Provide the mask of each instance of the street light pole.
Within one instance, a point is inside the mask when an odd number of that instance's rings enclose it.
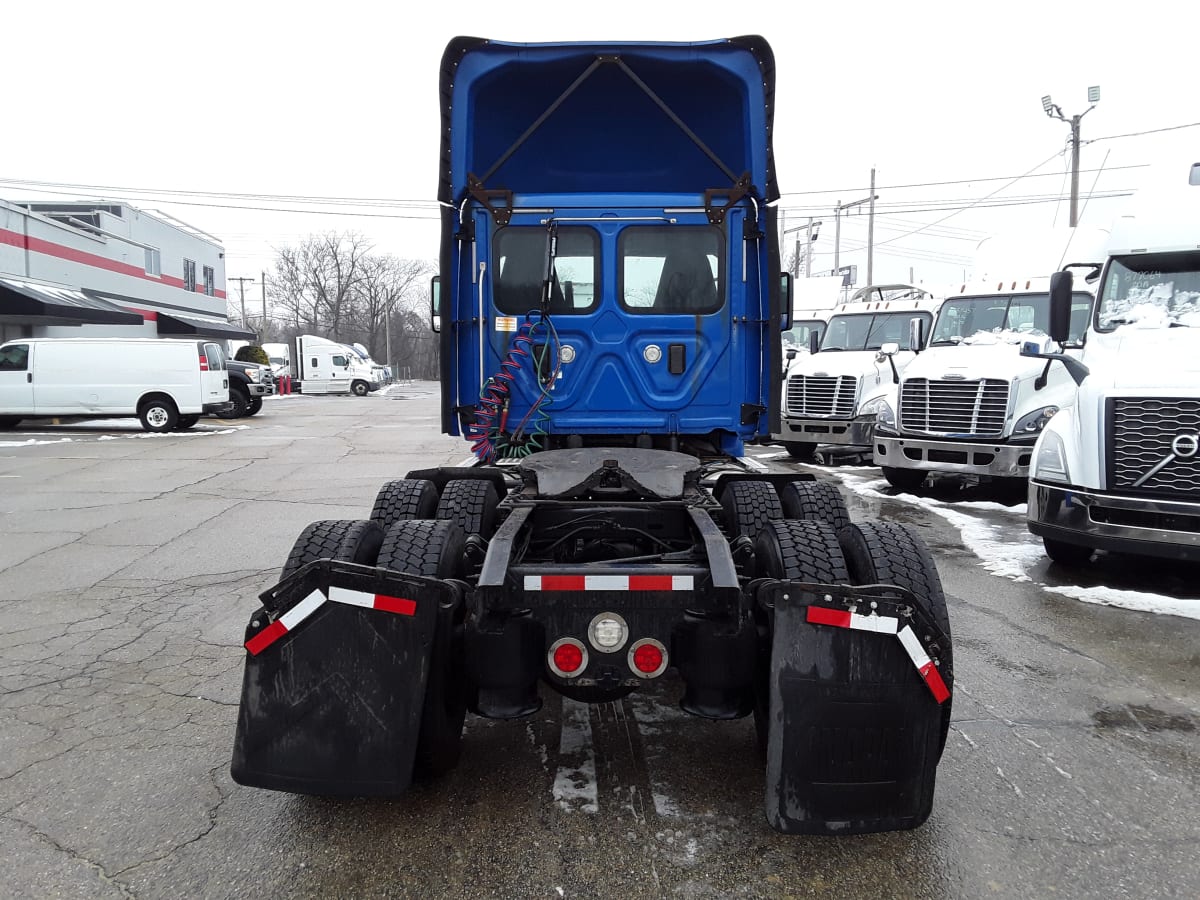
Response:
[[[1064,116],[1059,106],[1053,103],[1049,94],[1042,97],[1043,110],[1048,117],[1055,118],[1068,123],[1071,128],[1072,171],[1071,180],[1070,215],[1070,227],[1075,228],[1078,223],[1078,204],[1080,153],[1081,142],[1080,135],[1082,118],[1095,107],[1100,98],[1100,86],[1090,86],[1088,90],[1088,101],[1092,104],[1085,111],[1068,118]]]

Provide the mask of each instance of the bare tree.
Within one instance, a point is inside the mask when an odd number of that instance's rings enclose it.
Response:
[[[355,323],[362,334],[371,358],[380,359],[388,318],[413,292],[417,285],[423,286],[435,267],[428,260],[403,260],[390,255],[364,257],[361,268],[362,277],[356,289]]]
[[[276,307],[285,310],[294,328],[323,332],[336,340],[353,323],[355,294],[363,277],[362,268],[371,248],[363,236],[353,233],[329,233],[310,237],[297,247],[277,249],[275,271],[270,288],[271,299]]]

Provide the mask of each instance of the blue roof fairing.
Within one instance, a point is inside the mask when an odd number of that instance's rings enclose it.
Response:
[[[727,186],[747,172],[760,200],[777,198],[770,144],[774,80],[773,56],[765,40],[756,36],[695,43],[650,44],[613,42],[522,44],[458,37],[447,47],[442,66],[443,146],[439,199],[453,204],[463,197],[470,174],[482,179],[485,187],[527,194],[621,193],[690,194]]]

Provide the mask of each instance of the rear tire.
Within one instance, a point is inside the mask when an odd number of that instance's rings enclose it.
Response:
[[[263,406],[263,398],[260,396],[250,397],[248,404],[246,414],[248,416],[253,416],[260,412]]]
[[[464,606],[460,602],[455,610],[444,609],[439,612],[438,629],[433,640],[414,765],[414,779],[428,779],[445,774],[457,765],[461,756],[462,736],[467,708],[467,686],[463,634]],[[388,529],[378,556],[378,566],[397,572],[443,579],[462,575],[464,534],[456,522],[422,519],[404,519],[396,522]]]
[[[1093,548],[1068,543],[1043,537],[1043,546],[1048,557],[1055,563],[1067,566],[1082,566],[1090,560],[1094,552]]]
[[[489,539],[493,531],[499,499],[494,485],[489,481],[477,479],[455,479],[447,482],[436,509],[435,519],[457,522],[466,535],[477,534]]]
[[[889,484],[898,489],[904,491],[916,490],[924,484],[928,473],[923,470],[890,467],[884,466],[881,471]]]
[[[755,547],[756,576],[823,584],[847,584],[850,579],[836,531],[827,522],[811,520],[800,521],[790,519],[770,524],[759,533]],[[755,685],[754,721],[758,745],[765,754],[769,732],[769,683],[771,638],[768,632],[767,647],[759,653]]]
[[[179,416],[177,408],[169,398],[154,398],[143,403],[138,410],[138,416],[144,430],[155,433],[164,433],[173,430],[176,426]]]
[[[827,482],[803,481],[795,481],[787,484],[780,493],[781,504],[786,519],[823,521],[832,526],[836,531],[850,524],[850,516],[842,495],[835,485]]]
[[[249,405],[249,395],[240,387],[231,386],[229,390],[229,404],[217,413],[218,417],[225,419],[235,419],[245,416]]]
[[[395,522],[403,520],[435,518],[439,499],[436,487],[432,481],[421,479],[399,479],[385,483],[378,493],[370,517],[386,531]]]
[[[772,484],[766,481],[736,480],[728,483],[721,497],[721,503],[724,513],[724,520],[730,541],[743,535],[756,539],[760,531],[770,524],[785,519],[779,496]]]
[[[286,578],[306,564],[321,559],[328,559],[374,566],[384,538],[384,532],[377,523],[366,520],[320,520],[312,523],[305,528],[297,539],[282,569],[282,578]]]
[[[790,457],[798,460],[811,461],[814,457],[818,445],[814,443],[785,441],[783,444]]]
[[[953,693],[953,651],[948,608],[938,572],[929,552],[919,537],[906,526],[881,522],[854,523],[838,533],[853,584],[873,584],[896,585],[912,592],[924,610],[944,633],[946,639],[940,653],[938,671],[949,690]],[[944,750],[950,723],[953,696],[944,702],[938,755]]]
[[[200,416],[195,414],[180,415],[177,422],[177,428],[183,430],[190,429],[198,423]]]

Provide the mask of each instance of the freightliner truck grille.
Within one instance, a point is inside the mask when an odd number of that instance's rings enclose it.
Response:
[[[1167,499],[1200,496],[1200,416],[1200,399],[1172,398],[1114,398],[1108,402],[1108,482],[1112,490],[1158,495]]]
[[[807,376],[800,375],[787,378],[787,410],[792,415],[849,418],[854,416],[857,379],[851,376]]]
[[[1009,382],[993,379],[971,380],[936,380],[916,378],[903,381],[901,388],[899,423],[903,431],[939,435],[959,435],[981,437],[1000,437],[1003,433],[1009,397]]]

